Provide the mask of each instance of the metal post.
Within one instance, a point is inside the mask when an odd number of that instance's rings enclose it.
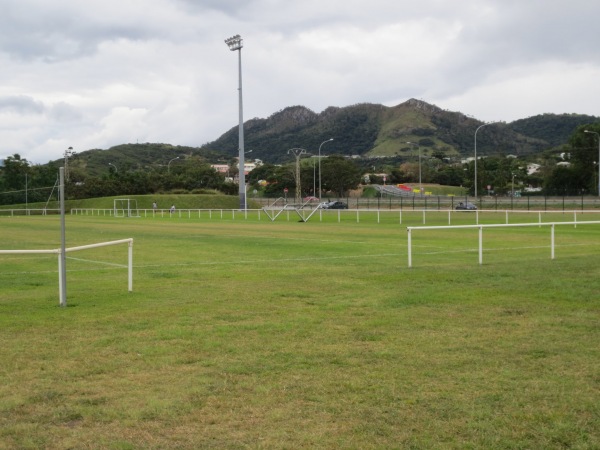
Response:
[[[128,291],[131,292],[133,291],[133,239],[129,241],[128,246]]]
[[[245,210],[246,208],[246,192],[245,179],[244,142],[243,117],[242,75],[241,49],[243,47],[241,35],[236,35],[225,40],[225,42],[231,51],[239,51],[238,56],[239,88],[239,135],[238,156],[239,174],[238,178],[239,182],[239,195],[240,209]]]
[[[411,268],[412,266],[412,245],[411,232],[411,228],[407,228],[408,236],[408,267]]]
[[[551,226],[551,259],[554,260],[555,258],[555,226],[553,223]]]
[[[59,256],[59,285],[60,307],[66,307],[66,243],[65,220],[65,207],[64,184],[65,179],[64,174],[64,166],[59,169],[59,179],[60,184],[59,188],[60,198],[60,215],[61,237],[61,246]]]
[[[482,265],[483,257],[483,227],[479,227],[479,264]]]

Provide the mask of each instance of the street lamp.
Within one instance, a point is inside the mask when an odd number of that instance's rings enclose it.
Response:
[[[116,166],[112,163],[108,163],[108,165],[113,167],[115,169],[115,173],[118,173],[118,170]]]
[[[583,131],[586,133],[595,134],[598,138],[599,153],[599,157],[598,162],[599,160],[598,168],[599,172],[598,179],[598,196],[600,196],[600,134],[597,132],[586,130]]]
[[[407,142],[405,143],[417,146],[419,152],[419,185],[420,193],[421,197],[423,195],[422,182],[422,178],[421,173],[422,175],[421,166],[421,150],[419,144],[411,142]]]
[[[170,173],[170,165],[172,161],[180,159],[178,158],[180,157],[176,157],[172,159],[168,162],[167,168],[168,166],[168,173]]]
[[[318,161],[319,168],[319,198],[320,200],[322,195],[321,180],[321,147],[326,143],[334,140],[335,139],[331,138],[327,140],[322,142],[319,147],[318,152],[319,163]]]
[[[231,51],[238,51],[239,59],[238,57],[239,87],[238,86],[239,94],[239,143],[238,147],[239,157],[239,193],[240,209],[246,210],[246,197],[245,174],[244,170],[245,166],[244,155],[244,143],[243,120],[242,82],[242,66],[241,59],[242,39],[240,35],[236,35],[225,40],[225,42]]]
[[[490,123],[485,123],[481,125],[477,128],[475,132],[474,143],[474,158],[475,156],[474,165],[474,195],[476,200],[477,198],[477,133],[482,127],[493,124],[498,122],[488,122]]]

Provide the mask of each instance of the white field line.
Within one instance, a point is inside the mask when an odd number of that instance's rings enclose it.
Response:
[[[119,268],[128,268],[128,265],[100,261],[94,260],[85,259],[73,257],[67,257],[67,259],[72,260],[89,263],[103,265],[111,266]]]
[[[387,257],[402,258],[406,258],[406,252],[400,253],[362,254],[355,255],[294,258],[251,259],[232,261],[196,261],[192,262],[134,265],[133,269],[151,269],[169,267],[217,266],[234,265],[261,264],[276,264],[288,262],[314,262],[332,260],[347,260],[363,258],[382,258]],[[127,268],[127,265],[123,265],[111,263],[103,263],[99,261],[85,260],[74,258],[68,258],[81,261],[107,265],[107,267],[92,269],[76,269],[72,270],[68,269],[67,272],[88,272],[112,269],[120,269]],[[539,245],[541,246],[508,247],[488,249],[484,248],[483,252],[511,251],[525,249],[548,249],[551,245]],[[443,251],[432,251],[420,253],[422,255],[430,255],[478,252],[478,247]],[[45,270],[41,271],[3,272],[0,275],[17,275],[30,274],[57,273],[57,270]],[[598,246],[600,243],[583,243],[579,244],[571,244],[555,245],[555,248],[563,248],[583,246]]]

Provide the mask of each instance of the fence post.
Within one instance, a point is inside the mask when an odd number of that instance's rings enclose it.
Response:
[[[412,231],[410,227],[407,228],[408,234],[408,267],[411,268],[412,266],[412,246],[411,231]]]
[[[129,292],[133,292],[133,239],[131,239],[128,244],[128,288]]]
[[[551,259],[554,260],[555,258],[555,226],[553,223],[551,226]]]
[[[483,244],[483,227],[480,226],[479,229],[479,264],[482,265],[482,261],[483,251],[482,252]]]

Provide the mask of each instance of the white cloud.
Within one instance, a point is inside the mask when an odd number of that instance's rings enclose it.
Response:
[[[307,0],[299,3],[280,0],[227,1],[223,0],[54,0],[6,0],[0,4],[0,140],[0,154],[18,153],[37,164],[60,158],[69,145],[80,151],[128,142],[167,142],[178,145],[198,145],[213,140],[237,124],[237,52],[229,52],[223,39],[238,33],[244,38],[243,60],[244,118],[265,117],[287,106],[301,104],[318,112],[329,106],[344,106],[361,102],[380,103],[391,106],[414,97],[485,120],[512,120],[546,112],[573,112],[600,115],[594,101],[600,93],[596,84],[600,69],[600,55],[595,49],[600,33],[595,23],[600,14],[600,6],[585,0],[465,0],[457,3],[440,0],[372,0],[367,6],[360,0]]]

